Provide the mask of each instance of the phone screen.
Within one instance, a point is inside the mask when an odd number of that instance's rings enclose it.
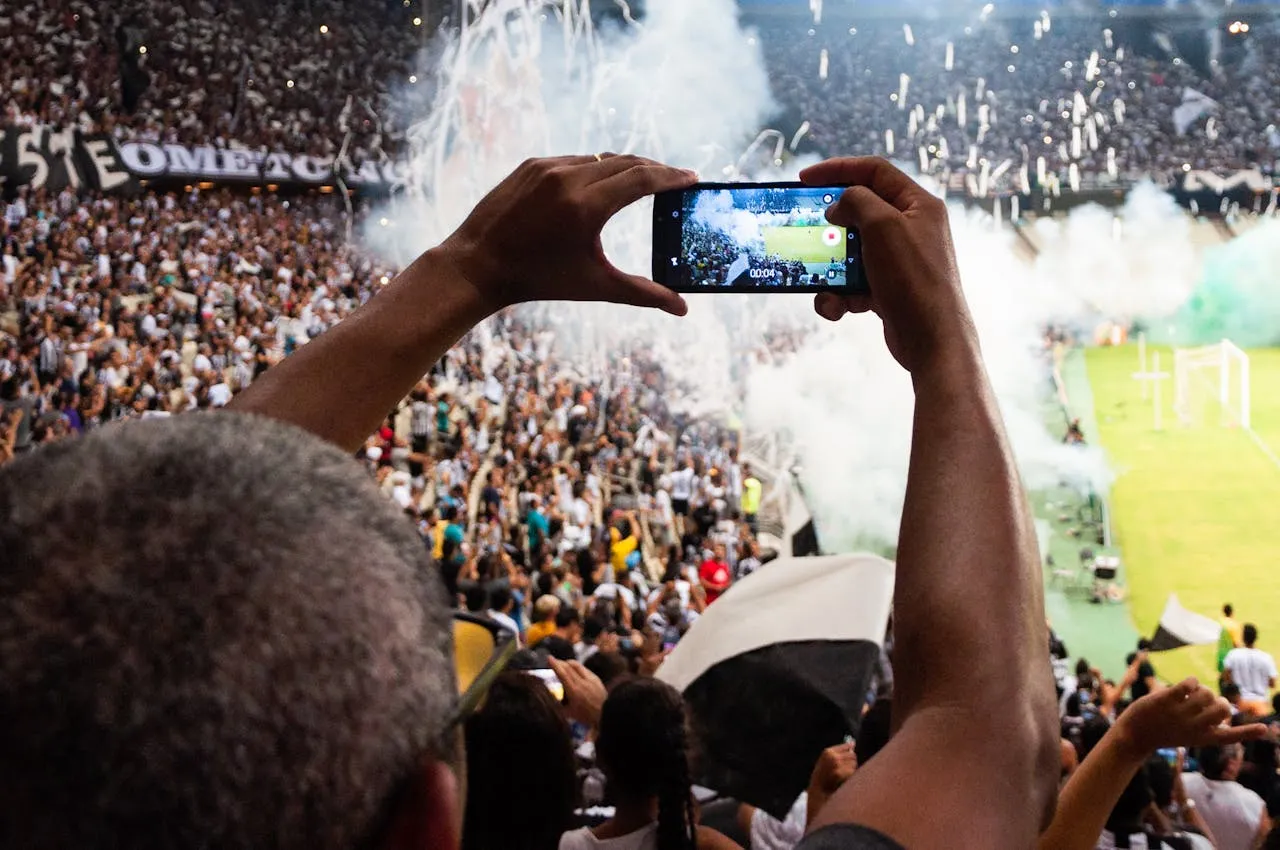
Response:
[[[683,190],[659,194],[655,197],[653,280],[679,292],[812,292],[828,290],[851,293],[867,293],[858,232],[828,223],[824,212],[841,196],[843,186],[814,187],[796,183],[743,184],[703,184]]]
[[[527,671],[529,675],[533,676],[541,680],[556,700],[558,702],[563,702],[565,696],[563,684],[559,679],[555,672],[549,669],[537,669]]]

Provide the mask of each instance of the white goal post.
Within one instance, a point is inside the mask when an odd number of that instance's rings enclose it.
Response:
[[[1193,398],[1198,390],[1209,390],[1220,406],[1223,423],[1250,430],[1250,379],[1249,356],[1228,339],[1218,344],[1199,348],[1175,350],[1175,411],[1183,422],[1189,424],[1193,418]]]

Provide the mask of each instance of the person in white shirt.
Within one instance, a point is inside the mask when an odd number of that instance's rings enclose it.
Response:
[[[1252,624],[1246,624],[1243,629],[1243,647],[1233,649],[1224,657],[1223,668],[1224,680],[1239,687],[1243,710],[1251,712],[1258,716],[1265,716],[1271,710],[1268,703],[1270,692],[1275,686],[1278,668],[1272,655],[1255,647],[1258,636],[1257,627]]]
[[[1203,747],[1197,752],[1202,773],[1188,773],[1183,775],[1183,784],[1187,795],[1212,832],[1218,850],[1254,850],[1272,828],[1262,797],[1239,784],[1236,780],[1243,762],[1243,746],[1237,742],[1220,747]]]
[[[690,513],[690,503],[693,497],[696,480],[696,474],[692,461],[686,458],[683,467],[670,474],[670,492],[675,520],[677,537],[683,537],[685,530],[684,525],[685,519]]]

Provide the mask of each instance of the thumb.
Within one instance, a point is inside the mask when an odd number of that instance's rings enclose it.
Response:
[[[681,295],[642,276],[626,274],[616,269],[611,272],[612,284],[609,288],[608,301],[642,307],[657,308],[680,318],[688,313],[687,304]]]

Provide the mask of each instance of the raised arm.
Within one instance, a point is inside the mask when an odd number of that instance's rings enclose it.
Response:
[[[603,155],[529,160],[492,191],[448,240],[423,255],[353,315],[264,374],[229,404],[230,409],[258,413],[294,423],[353,452],[444,353],[478,322],[505,306],[531,300],[598,300],[661,308],[682,315],[686,308],[680,296],[648,280],[621,272],[606,260],[600,242],[600,229],[613,214],[650,193],[685,187],[696,180],[695,174],[636,157]]]
[[[898,549],[895,600],[895,736],[884,750],[844,785],[819,815],[817,827],[844,822],[872,827],[907,847],[1029,847],[1050,817],[1056,790],[1060,760],[1056,701],[1046,649],[1048,642],[1038,550],[1031,516],[982,360],[977,335],[961,289],[945,205],[883,159],[848,159],[825,162],[801,173],[806,184],[851,184],[827,216],[834,223],[859,229],[872,293],[869,298],[818,297],[816,308],[825,318],[837,320],[846,312],[875,311],[883,320],[886,340],[895,358],[911,373],[916,399],[910,464]]]
[[[1220,725],[1231,719],[1230,705],[1194,679],[1189,679],[1175,686],[1148,694],[1125,710],[1085,759],[1063,788],[1053,821],[1038,843],[1041,850],[1093,850],[1109,815],[1126,787],[1148,757],[1161,747],[1220,745],[1259,738],[1266,734],[1266,728],[1260,724],[1232,728]]]

